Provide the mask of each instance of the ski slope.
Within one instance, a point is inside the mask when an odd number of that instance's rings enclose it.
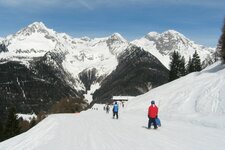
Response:
[[[150,149],[159,150],[224,150],[225,146],[225,94],[225,65],[221,65],[219,62],[200,72],[191,74],[177,80],[154,89],[147,93],[137,97],[125,103],[125,108],[120,107],[119,119],[112,119],[112,114],[106,114],[103,110],[103,105],[94,105],[92,109],[75,114],[63,114],[51,115],[27,132],[3,142],[0,145],[0,150],[116,150],[146,150]],[[147,114],[147,110],[151,100],[155,100],[159,108],[159,116],[163,125],[158,130],[150,129],[146,129],[148,121]]]
[[[111,114],[106,114],[101,110],[90,110],[79,114],[70,114],[52,115],[29,131],[25,133],[0,144],[0,149],[3,150],[116,150],[124,150],[128,149],[135,150],[148,150],[146,149],[162,150],[224,150],[225,144],[225,130],[220,130],[220,129],[204,127],[182,122],[162,120],[163,126],[157,130],[153,129],[149,130],[145,128],[147,124],[147,120],[146,116],[141,116],[126,112],[121,111],[119,120],[113,119]]]

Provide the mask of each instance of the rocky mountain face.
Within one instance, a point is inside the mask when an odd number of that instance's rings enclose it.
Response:
[[[152,32],[149,33],[145,36],[140,39],[139,39],[132,41],[132,43],[143,48],[145,50],[149,52],[159,59],[167,68],[169,68],[170,58],[171,54],[175,51],[177,51],[188,61],[189,59],[194,53],[196,50],[199,55],[203,64],[207,66],[207,62],[211,62],[208,60],[213,60],[214,58],[215,48],[208,48],[201,45],[195,44],[194,42],[187,38],[182,34],[176,31],[172,30],[168,30],[168,31],[162,33]]]
[[[20,113],[25,113],[36,112],[49,109],[53,103],[67,97],[83,99],[83,101],[78,101],[84,109],[87,105],[86,100],[84,100],[84,94],[89,90],[93,82],[100,82],[106,75],[110,74],[117,65],[117,57],[129,43],[121,36],[117,33],[105,38],[88,39],[88,38],[74,39],[64,33],[58,33],[51,29],[49,29],[42,23],[36,22],[19,31],[15,34],[9,36],[2,40],[0,48],[0,55],[1,65],[0,63],[1,81],[0,88],[3,89],[0,95],[2,96],[1,101],[2,102],[1,109],[2,113],[1,118],[5,115],[6,111],[9,106],[15,105]]]
[[[126,95],[135,96],[148,92],[151,89],[158,86],[168,82],[168,70],[162,64],[158,59],[148,52],[145,51],[139,47],[135,46],[129,46],[125,51],[119,58],[119,63],[117,67],[110,75],[105,78],[101,84],[101,87],[94,93],[93,98],[93,103],[97,102],[104,103],[108,102],[112,96],[119,95],[128,96]]]
[[[3,118],[5,117],[5,114],[8,108],[12,106],[16,106],[18,112],[22,113],[39,112],[40,110],[47,111],[55,102],[60,100],[64,98],[76,99],[77,98],[83,98],[83,93],[80,93],[70,86],[66,81],[61,78],[62,73],[59,73],[63,70],[58,70],[52,67],[45,63],[45,57],[32,61],[32,69],[27,68],[27,67],[19,62],[12,61],[3,63],[0,64],[0,101],[1,103],[0,108],[1,114],[0,112],[0,117]],[[78,101],[84,108],[88,105],[83,101]]]
[[[130,42],[123,38],[119,33],[115,33],[107,37],[91,39],[87,37],[79,38],[74,38],[64,33],[58,33],[53,30],[48,28],[42,22],[36,22],[22,29],[13,35],[10,35],[5,38],[0,40],[0,62],[1,82],[0,87],[2,90],[1,95],[4,99],[1,106],[3,111],[11,104],[16,104],[21,112],[28,113],[26,112],[35,111],[39,108],[47,109],[54,102],[65,97],[71,97],[84,98],[85,93],[88,98],[93,95],[94,101],[102,103],[109,99],[113,95],[136,95],[144,93],[151,89],[167,82],[169,58],[171,53],[176,49],[183,55],[188,58],[197,50],[202,60],[208,55],[209,61],[214,50],[196,44],[188,39],[178,32],[170,30],[161,34],[152,32],[140,39]],[[82,103],[80,105],[86,105],[85,99]],[[101,85],[99,87],[92,85]],[[99,89],[95,92],[98,87]]]
[[[8,51],[7,47],[3,44],[0,44],[0,53],[3,52],[8,52]]]

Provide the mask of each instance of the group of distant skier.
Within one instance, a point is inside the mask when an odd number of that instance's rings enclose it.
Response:
[[[159,121],[158,114],[158,108],[155,103],[156,102],[152,100],[151,103],[151,104],[148,109],[148,115],[147,115],[149,120],[148,121],[148,127],[146,128],[150,129],[153,123],[154,129],[157,129],[160,125],[161,127],[160,119]],[[113,120],[116,117],[117,120],[119,118],[118,114],[119,110],[119,106],[116,100],[113,105],[113,110],[112,108],[113,114]],[[107,112],[105,113],[109,113],[110,109],[110,107],[108,103],[104,108],[104,110]],[[124,107],[124,103],[122,103],[122,107]]]
[[[117,102],[115,102],[113,106],[113,110],[112,108],[113,114],[113,120],[115,117],[115,115],[117,120],[118,118],[118,116],[119,106]],[[104,110],[107,112],[105,113],[109,113],[110,109],[109,104],[107,104],[104,108]]]
[[[109,113],[110,109],[109,105],[107,104],[104,108],[104,110],[107,112],[105,113]]]

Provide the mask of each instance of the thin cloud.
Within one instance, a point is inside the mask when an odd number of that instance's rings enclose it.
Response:
[[[180,5],[188,5],[201,6],[214,8],[218,7],[216,8],[224,8],[225,4],[225,1],[223,0],[161,0],[164,1],[166,3],[168,3]]]
[[[40,1],[34,0],[0,0],[0,4],[6,6],[13,7],[17,7],[24,6],[25,9],[27,6],[32,4],[33,5],[39,5],[48,6],[57,4],[61,1],[59,0],[46,0],[48,1],[42,0],[38,0]]]
[[[89,9],[93,9],[95,8],[107,6],[110,7],[118,7],[131,4],[163,4],[182,5],[193,5],[211,7],[216,7],[220,8],[225,6],[225,1],[223,0],[213,0],[215,1],[209,0],[0,0],[0,4],[4,6],[11,7],[17,7],[21,8],[22,7],[25,9],[43,7],[58,7],[56,6],[65,7],[81,7]]]

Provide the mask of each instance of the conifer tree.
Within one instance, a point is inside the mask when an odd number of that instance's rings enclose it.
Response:
[[[200,71],[202,70],[201,61],[199,56],[196,50],[194,54],[193,53],[192,63],[192,67],[194,68],[190,69],[193,71],[191,72]]]
[[[0,143],[3,139],[3,125],[0,119]]]
[[[220,37],[217,48],[219,51],[221,58],[224,64],[225,62],[225,18],[224,20],[224,24],[222,30],[222,35]]]
[[[183,76],[187,75],[186,74],[186,70],[185,66],[185,62],[186,64],[185,59],[183,55],[180,61],[180,68],[179,66],[180,73],[180,77]]]
[[[179,78],[177,71],[178,73],[178,63],[179,59],[178,52],[174,51],[171,57],[170,69],[169,76],[169,81],[172,81],[178,78]]]
[[[189,73],[193,72],[193,69],[192,60],[190,56],[189,59],[187,66],[186,72]]]
[[[180,77],[185,75],[186,74],[185,65],[185,60],[183,56],[182,58],[180,54],[179,53],[179,52],[174,51],[171,58],[170,68],[169,77],[169,81],[172,81]]]
[[[7,139],[17,135],[20,133],[19,120],[17,118],[16,111],[17,110],[13,107],[9,109],[8,117],[6,122],[4,131],[3,135],[4,133],[4,138]]]

